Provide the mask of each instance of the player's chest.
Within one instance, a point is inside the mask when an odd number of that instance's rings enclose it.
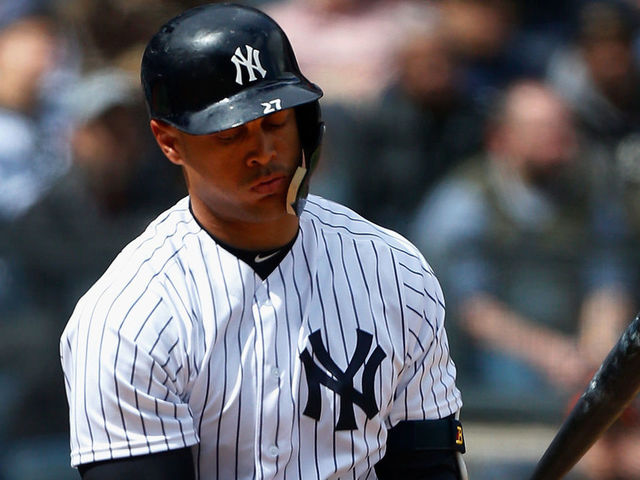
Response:
[[[404,356],[402,327],[395,303],[384,301],[379,288],[374,295],[365,289],[351,290],[345,285],[307,281],[294,282],[292,278],[290,282],[263,282],[239,295],[229,295],[228,300],[220,305],[211,304],[206,315],[202,304],[200,308],[207,347],[203,359],[203,371],[208,369],[210,375],[200,381],[201,397],[210,408],[230,414],[234,411],[245,418],[277,413],[284,422],[286,416],[300,418],[303,423],[330,419],[331,429],[354,430],[365,424],[390,405]]]

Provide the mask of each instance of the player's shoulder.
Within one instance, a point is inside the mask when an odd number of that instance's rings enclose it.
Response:
[[[160,269],[184,247],[184,241],[188,236],[198,234],[201,229],[189,211],[188,197],[179,201],[172,207],[160,214],[157,218],[150,222],[144,231],[123,248],[113,261],[100,280],[113,281],[119,278],[125,278],[129,276],[135,276],[141,272]]]
[[[189,232],[197,231],[201,230],[190,211],[189,202],[189,197],[187,196],[178,201],[175,205],[161,213],[158,217],[151,222],[140,236],[135,239],[131,244],[136,246],[136,249],[143,252],[155,248],[158,244],[172,239],[177,236],[179,237]]]
[[[301,219],[301,227],[316,232],[322,232],[326,235],[340,235],[355,244],[360,244],[374,245],[378,250],[383,249],[391,251],[395,256],[406,264],[412,264],[416,268],[423,268],[430,269],[421,253],[412,242],[399,233],[379,225],[365,218],[348,207],[324,198],[314,195],[309,195]]]
[[[98,311],[105,306],[110,312],[115,308],[127,308],[128,305],[148,299],[155,294],[154,287],[162,279],[163,273],[172,263],[180,261],[179,254],[185,243],[185,238],[190,235],[196,235],[202,230],[190,214],[187,197],[158,216],[138,237],[134,239],[119,253],[105,272],[81,298],[76,308],[76,314],[83,306]]]

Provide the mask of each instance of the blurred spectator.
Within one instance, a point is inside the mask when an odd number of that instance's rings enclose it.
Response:
[[[265,12],[274,18],[287,33],[302,69],[310,80],[320,85],[325,93],[325,103],[339,102],[354,105],[375,101],[381,92],[389,85],[396,72],[393,60],[398,42],[402,40],[407,23],[424,18],[426,22],[430,14],[427,2],[407,0],[284,0],[264,5]]]
[[[55,75],[65,68],[64,62],[65,44],[63,35],[49,6],[44,1],[27,0],[19,2],[5,2],[0,9],[0,119],[0,222],[11,220],[19,216],[37,200],[47,188],[68,167],[68,154],[66,138],[67,119],[66,113],[57,102],[58,98],[51,93],[55,90],[60,93],[62,84],[67,78]]]
[[[108,0],[97,2],[93,0],[75,0],[71,1],[62,1],[60,9],[78,38],[78,42],[82,47],[83,63],[84,69],[88,71],[111,66],[126,66],[136,70],[132,72],[137,74],[144,46],[160,25],[186,7],[208,2],[203,0]]]
[[[486,105],[490,103],[492,96],[519,78],[543,78],[552,51],[562,44],[570,16],[566,15],[567,22],[558,22],[558,9],[567,14],[573,11],[573,0],[566,0],[562,2],[499,0],[439,0],[448,36],[448,42],[454,53],[465,66],[464,87],[466,93],[474,98],[479,104]],[[544,18],[544,24],[540,26],[540,20]]]
[[[62,0],[60,10],[66,20],[72,27],[82,48],[83,62],[84,69],[88,71],[111,66],[126,69],[138,75],[141,56],[148,40],[164,22],[182,11],[202,4],[219,2],[223,0],[106,0],[98,2],[94,0],[76,0],[70,1]],[[264,7],[268,0],[241,0],[237,2],[257,6]]]
[[[161,211],[186,194],[179,169],[163,160],[149,130],[137,78],[119,70],[103,69],[84,76],[74,87],[66,100],[76,122],[71,137],[73,165],[44,198],[31,209],[27,217],[11,226],[12,233],[25,240],[18,247],[30,275],[29,284],[38,290],[37,299],[48,302],[47,311],[60,321],[65,321],[77,299],[97,278],[130,236],[142,228]]]
[[[529,58],[522,54],[515,41],[518,23],[517,11],[513,0],[441,0],[440,5],[448,38],[448,43],[453,52],[465,66],[464,87],[466,93],[474,98],[477,102],[484,103],[498,90],[503,88],[517,77],[532,74],[526,69]]]
[[[589,189],[576,131],[565,102],[544,85],[531,81],[520,81],[508,88],[492,117],[486,139],[486,152],[480,157],[473,158],[449,175],[425,200],[415,220],[413,238],[441,277],[448,302],[450,329],[458,328],[460,335],[451,342],[458,351],[461,386],[467,388],[467,410],[473,411],[472,403],[482,401],[485,414],[493,409],[521,407],[531,416],[559,415],[568,395],[575,390],[588,372],[602,361],[631,315],[629,300],[616,264],[600,253],[602,239],[592,235]]]
[[[2,318],[0,352],[13,352],[13,356],[2,357],[0,375],[9,373],[19,380],[21,398],[12,417],[14,421],[5,430],[16,438],[54,432],[66,432],[68,426],[63,385],[60,381],[58,361],[58,339],[77,299],[102,273],[131,236],[136,235],[160,212],[186,194],[179,169],[162,159],[149,131],[137,79],[119,71],[101,70],[81,78],[65,99],[76,122],[71,138],[73,150],[73,166],[24,216],[12,223],[0,237],[0,251],[20,267],[21,278],[31,294],[22,309]]]
[[[483,119],[471,101],[461,90],[462,67],[452,52],[445,33],[438,21],[409,31],[397,54],[398,79],[385,91],[381,101],[360,117],[357,126],[362,135],[353,138],[360,146],[360,154],[351,160],[354,198],[350,203],[358,211],[376,222],[404,233],[407,229],[407,224],[423,192],[429,189],[435,181],[460,161],[480,149]]]
[[[580,11],[577,20],[576,40],[558,53],[549,65],[548,77],[550,82],[569,102],[578,120],[592,154],[592,177],[596,180],[595,187],[601,190],[606,202],[602,209],[620,218],[619,222],[627,229],[627,261],[635,264],[636,276],[640,268],[640,257],[637,252],[637,243],[640,238],[640,72],[634,51],[633,44],[637,30],[638,10],[620,1],[592,1],[586,2]],[[636,277],[636,289],[640,299],[640,285]]]
[[[616,142],[640,127],[640,76],[633,48],[636,25],[636,11],[618,1],[599,1],[588,1],[579,12],[575,41],[558,53],[549,64],[548,73],[549,81],[569,102],[581,126],[599,142]]]

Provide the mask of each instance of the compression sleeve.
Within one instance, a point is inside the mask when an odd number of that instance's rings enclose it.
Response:
[[[387,479],[400,478],[411,480],[425,479],[432,480],[457,480],[465,478],[460,469],[458,454],[465,451],[464,437],[462,431],[462,427],[455,414],[441,419],[417,421],[409,421],[401,422],[389,431],[386,453],[382,460],[375,467],[379,479],[383,480]]]
[[[401,478],[405,480],[460,480],[455,451],[434,450],[425,452],[424,451],[390,452],[374,467],[379,480],[391,480]]]
[[[190,447],[153,454],[98,462],[78,466],[78,469],[83,480],[111,480],[115,479],[124,480],[174,480],[178,478],[182,480],[195,480],[194,466]]]

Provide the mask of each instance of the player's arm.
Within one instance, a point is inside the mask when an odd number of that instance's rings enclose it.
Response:
[[[461,456],[464,451],[464,443],[461,426],[457,414],[462,405],[460,393],[455,384],[456,370],[449,353],[448,341],[444,324],[445,310],[442,290],[437,279],[423,257],[418,256],[421,265],[403,270],[408,261],[400,265],[398,271],[406,288],[402,292],[402,304],[406,306],[403,323],[408,331],[405,368],[398,379],[394,402],[388,418],[391,427],[388,432],[385,456],[375,467],[377,476],[382,480],[399,478],[411,480],[466,480],[466,470]]]
[[[460,422],[456,419],[454,414],[441,420],[405,421],[399,423],[389,431],[385,457],[375,466],[376,474],[380,480],[385,480],[401,478],[408,480],[466,480],[466,470],[460,458],[465,449]]]
[[[193,379],[195,369],[186,368],[191,358],[183,342],[185,335],[182,323],[155,290],[147,288],[142,296],[134,290],[132,300],[128,290],[121,291],[118,302],[104,293],[101,301],[85,296],[78,305],[61,340],[61,356],[69,403],[71,451],[71,464],[79,467],[83,478],[136,478],[190,478],[183,475],[171,475],[171,464],[182,470],[192,463],[190,447],[198,443],[199,439],[188,400],[188,385]],[[158,475],[139,477],[138,472],[148,470],[162,472]],[[110,473],[113,468],[122,473],[117,476]],[[91,329],[82,327],[91,324]]]
[[[191,448],[185,448],[147,455],[104,461],[81,465],[77,468],[83,480],[111,480],[115,479],[124,480],[173,480],[177,479],[186,480],[195,480],[195,474]]]

